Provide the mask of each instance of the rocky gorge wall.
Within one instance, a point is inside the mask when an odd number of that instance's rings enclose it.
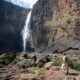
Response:
[[[80,0],[39,0],[34,6],[32,13],[31,23],[32,27],[31,26],[32,31],[31,38],[31,42],[32,46],[35,50],[36,51],[42,52],[45,51],[56,53],[80,53]]]
[[[30,9],[26,9],[15,5],[11,3],[6,2],[2,0],[0,0],[0,51],[5,51],[3,52],[8,51],[22,51],[22,46],[23,42],[22,44],[22,39],[21,32],[24,26],[27,15]]]

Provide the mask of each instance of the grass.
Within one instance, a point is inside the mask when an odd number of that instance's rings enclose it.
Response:
[[[34,67],[31,69],[31,73],[36,74],[41,74],[44,70],[44,68]]]

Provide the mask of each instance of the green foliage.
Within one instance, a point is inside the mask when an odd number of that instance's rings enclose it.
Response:
[[[44,64],[51,61],[51,59],[48,55],[46,56],[45,56],[38,61],[37,66],[37,67],[41,67],[40,68],[44,66]]]
[[[25,58],[21,59],[23,58],[19,56],[17,56],[11,64],[13,65],[17,64],[19,68],[24,68],[33,67],[35,63],[34,63],[33,59],[23,59]]]
[[[21,62],[19,65],[20,68],[24,68],[33,67],[34,65],[34,61],[31,59],[27,59],[22,61]]]
[[[80,63],[76,62],[75,63],[74,61],[73,66],[72,68],[76,70],[80,71]]]
[[[68,62],[67,63],[70,68],[80,71],[80,63],[75,59],[68,58]]]
[[[13,61],[12,63],[13,65],[19,63],[17,62],[21,61],[19,57],[16,57]]]
[[[15,53],[5,53],[7,54],[2,54],[0,57],[0,63],[4,65],[8,65],[9,64],[15,59],[16,55]]]
[[[53,60],[53,62],[52,66],[61,66],[61,62],[62,62],[61,58],[57,57],[56,56]]]
[[[30,65],[34,63],[33,59],[27,59],[25,63],[25,64]]]
[[[76,70],[80,71],[80,62],[79,62],[75,59],[67,57],[67,61],[66,61],[69,67],[75,70]],[[57,57],[56,56],[53,60],[53,62],[52,66],[61,66],[61,62],[62,62],[61,58]]]
[[[36,74],[41,74],[44,70],[44,68],[34,67],[31,69],[31,73]]]
[[[43,67],[44,63],[45,62],[38,62],[37,67]]]

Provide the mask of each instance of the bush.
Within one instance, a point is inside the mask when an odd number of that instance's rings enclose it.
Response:
[[[42,66],[43,68],[44,64],[51,61],[51,57],[48,55],[45,56],[39,59],[36,65],[36,66],[41,68]]]
[[[41,74],[44,70],[44,68],[34,67],[31,69],[31,73],[36,74]]]
[[[25,63],[25,65],[33,65],[34,63],[33,59],[27,59]]]
[[[7,54],[2,54],[0,57],[0,63],[4,65],[8,65],[9,64],[15,59],[16,55],[15,53],[5,53]]]
[[[76,59],[72,59],[68,58],[68,62],[67,63],[70,68],[80,71],[80,64]]]
[[[19,63],[17,62],[21,61],[19,57],[16,57],[13,61],[12,63],[13,65]]]
[[[67,63],[69,67],[75,70],[80,71],[80,63],[75,59],[67,57]],[[62,63],[61,58],[57,57],[56,57],[53,59],[53,63],[52,66],[61,66],[61,61]]]
[[[76,70],[80,71],[80,63],[76,62],[74,64],[73,62],[73,67],[72,68]]]
[[[53,63],[52,66],[61,66],[61,61],[62,63],[61,58],[57,57],[56,57],[53,59]]]
[[[22,60],[18,62],[17,61],[17,66],[20,68],[24,68],[33,67],[34,65],[34,61],[31,59],[27,59],[25,60],[26,59]]]

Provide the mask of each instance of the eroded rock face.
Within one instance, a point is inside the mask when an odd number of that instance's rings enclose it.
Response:
[[[24,26],[27,15],[30,9],[26,9],[15,5],[11,3],[1,0],[0,1],[0,51],[22,51],[22,43],[23,45],[22,41],[21,32]]]
[[[36,51],[49,51],[57,53],[61,52],[64,53],[62,52],[69,53],[79,53],[80,51],[80,1],[78,0],[39,0],[34,6],[32,14],[32,20],[31,18],[32,24],[32,32],[31,37],[32,47],[34,47]]]

